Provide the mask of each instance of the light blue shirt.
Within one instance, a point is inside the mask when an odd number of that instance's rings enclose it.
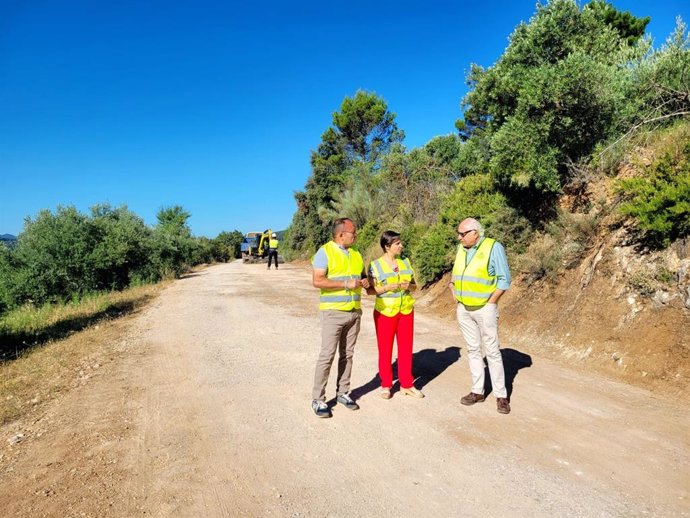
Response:
[[[511,283],[511,276],[504,247],[497,240],[493,247],[489,258],[488,271],[489,275],[497,277],[497,289],[508,290]],[[476,243],[472,248],[466,249],[466,265],[470,262],[484,238]]]
[[[328,270],[328,258],[323,245],[322,245],[318,250],[312,259],[312,265],[314,269]],[[339,245],[338,246],[349,256],[349,251],[345,248]]]

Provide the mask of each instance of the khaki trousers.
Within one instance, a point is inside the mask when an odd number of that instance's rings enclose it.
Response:
[[[478,394],[484,394],[485,368],[482,353],[482,346],[487,360],[494,395],[498,398],[506,398],[507,395],[503,362],[499,346],[498,329],[498,308],[496,304],[490,304],[477,308],[466,307],[462,304],[457,304],[457,319],[467,345],[468,355],[468,361],[472,378],[472,392]]]
[[[312,399],[325,401],[326,387],[331,367],[337,350],[339,352],[336,395],[345,394],[350,391],[350,380],[352,368],[354,349],[358,334],[360,330],[361,310],[346,311],[330,310],[320,311],[320,317],[322,328],[322,340],[320,353],[316,365],[312,395]]]

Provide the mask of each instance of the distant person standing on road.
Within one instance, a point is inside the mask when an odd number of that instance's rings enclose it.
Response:
[[[278,269],[278,252],[279,242],[276,233],[272,233],[269,241],[268,264],[267,268],[270,270],[271,266],[272,258],[275,262],[275,269]]]
[[[332,229],[333,239],[320,248],[312,259],[313,271],[313,286],[320,289],[321,350],[317,361],[314,379],[312,409],[317,417],[326,418],[331,416],[331,411],[326,403],[325,396],[327,382],[336,351],[339,355],[337,376],[336,401],[349,410],[357,410],[360,406],[349,396],[354,349],[360,328],[361,316],[361,288],[369,289],[370,285],[365,275],[364,264],[361,254],[352,247],[356,239],[357,229],[353,221],[347,217],[335,220]]]
[[[416,289],[414,274],[408,258],[400,259],[403,248],[399,233],[390,230],[383,233],[380,240],[383,255],[371,263],[369,270],[370,281],[376,293],[374,316],[379,356],[378,362],[381,385],[380,397],[390,400],[393,381],[393,373],[391,364],[393,344],[397,337],[397,347],[398,377],[402,394],[422,399],[425,395],[413,385],[414,379],[412,372],[414,321],[414,299],[410,293]]]
[[[485,368],[482,353],[482,346],[486,356],[493,390],[497,403],[497,412],[507,414],[511,411],[505,384],[505,376],[498,336],[498,302],[505,291],[509,289],[511,281],[509,268],[504,248],[499,242],[485,236],[481,224],[472,217],[462,221],[457,228],[459,244],[454,265],[452,281],[449,286],[450,290],[457,302],[457,319],[467,344],[468,360],[472,378],[471,393],[461,398],[462,405],[471,405],[484,401]]]

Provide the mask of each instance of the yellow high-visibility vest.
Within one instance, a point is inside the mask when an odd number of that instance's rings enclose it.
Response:
[[[360,279],[364,267],[364,263],[361,254],[353,248],[349,248],[347,252],[331,240],[323,247],[328,259],[327,279],[344,282],[353,279]],[[347,289],[331,290],[321,289],[319,310],[335,310],[346,311],[359,310],[361,306],[361,287],[351,290]]]
[[[273,249],[277,249],[279,244],[279,242],[277,239],[273,238],[272,237],[269,241],[269,248]]]
[[[379,258],[371,263],[371,269],[374,279],[384,286],[391,284],[395,284],[412,281],[414,273],[408,259],[396,259],[397,267],[397,273],[383,258]],[[400,289],[395,290],[376,295],[375,310],[386,316],[391,317],[401,313],[405,315],[409,314],[413,311],[414,299],[408,291]]]
[[[483,238],[470,262],[466,264],[467,252],[463,246],[459,244],[453,270],[454,293],[457,301],[467,306],[485,306],[491,295],[496,289],[498,278],[489,274],[488,268],[490,256],[495,240],[488,238]]]

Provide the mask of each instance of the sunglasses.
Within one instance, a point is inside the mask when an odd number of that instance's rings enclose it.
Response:
[[[458,231],[458,235],[462,238],[463,238],[468,234],[471,232],[475,232],[477,230],[475,229],[470,229],[470,230],[463,232]]]

